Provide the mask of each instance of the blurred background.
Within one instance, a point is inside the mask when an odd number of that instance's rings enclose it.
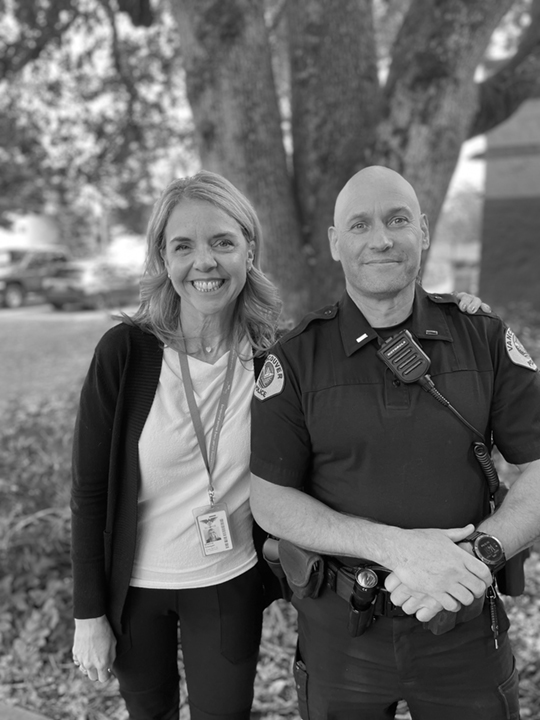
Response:
[[[413,184],[430,222],[433,244],[424,259],[423,284],[430,291],[466,290],[478,294],[509,322],[536,361],[540,361],[540,20],[539,0],[158,0],[3,0],[0,4],[0,403],[0,704],[39,711],[53,720],[125,720],[114,682],[100,688],[75,675],[70,660],[71,639],[68,498],[71,436],[79,390],[97,340],[115,321],[114,314],[137,307],[139,277],[143,266],[145,228],[154,202],[169,180],[204,168],[224,174],[251,199],[259,214],[265,235],[264,268],[279,287],[285,303],[284,319],[296,320],[308,310],[337,299],[343,288],[338,265],[331,260],[326,239],[337,194],[350,175],[367,165],[382,164],[398,170]],[[293,611],[277,602],[267,613],[253,717],[297,717],[290,665],[295,639]],[[539,562],[535,551],[529,561],[527,594],[508,602],[522,681],[522,717],[540,719]],[[498,458],[502,475],[511,483],[514,471]]]

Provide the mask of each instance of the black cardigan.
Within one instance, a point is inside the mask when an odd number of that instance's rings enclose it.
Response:
[[[74,592],[74,616],[79,619],[99,617],[106,614],[115,633],[120,634],[122,613],[130,581],[136,546],[138,493],[140,484],[138,448],[139,439],[153,402],[161,371],[163,350],[158,338],[136,327],[123,323],[109,330],[99,341],[81,392],[80,404],[75,428],[73,450],[73,476],[71,500],[72,520],[72,557]],[[267,535],[254,523],[254,538],[264,583],[267,604],[280,595],[279,584],[261,558],[261,545]],[[263,361],[256,358],[256,375]]]

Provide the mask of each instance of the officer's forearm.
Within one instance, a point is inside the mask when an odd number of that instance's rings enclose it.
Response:
[[[276,536],[290,541],[302,547],[325,554],[368,558],[373,561],[385,565],[390,557],[384,548],[390,544],[399,544],[398,535],[404,532],[398,528],[377,524],[366,519],[344,515],[331,509],[319,501],[296,489],[279,486],[252,475],[251,492],[251,507],[255,520],[268,532]]]
[[[499,539],[503,545],[507,558],[511,557],[540,537],[540,459],[520,466],[521,474],[510,489],[498,511],[480,523],[479,529],[493,535]]]

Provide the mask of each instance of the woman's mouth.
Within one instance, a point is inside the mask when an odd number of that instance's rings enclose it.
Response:
[[[221,288],[225,281],[226,280],[220,279],[214,280],[200,280],[192,281],[193,287],[199,292],[203,293],[207,293],[215,291]]]

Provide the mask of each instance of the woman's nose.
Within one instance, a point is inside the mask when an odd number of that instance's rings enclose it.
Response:
[[[215,267],[216,267],[217,263],[214,256],[211,248],[205,246],[197,249],[194,264],[197,269],[201,271],[207,271]]]

